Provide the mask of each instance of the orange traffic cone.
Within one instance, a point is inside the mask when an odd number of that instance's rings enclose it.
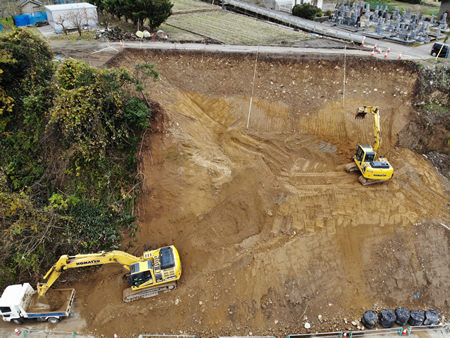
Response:
[[[374,47],[375,50],[377,48],[377,44],[375,44]]]
[[[381,49],[382,48],[378,49],[378,54],[381,54]]]
[[[390,51],[390,46],[387,51],[388,54]]]
[[[399,59],[398,57],[399,60],[402,59],[401,52],[399,55]]]
[[[361,46],[364,46],[364,42],[365,38],[364,36],[362,40]]]
[[[387,51],[384,56],[384,58],[387,58]]]
[[[374,51],[372,51],[371,54],[371,56],[374,56]]]
[[[114,334],[114,338],[119,338],[117,334]]]
[[[16,335],[20,335],[21,333],[21,331],[16,328],[15,329],[15,333]]]
[[[407,335],[407,329],[405,329],[407,328],[403,329],[401,333],[403,336],[406,335]]]
[[[123,47],[124,46],[123,41],[124,40],[120,40],[120,47]]]

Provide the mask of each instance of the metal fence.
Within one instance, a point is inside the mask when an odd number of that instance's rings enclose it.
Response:
[[[251,338],[249,337],[254,338],[276,338],[273,336],[228,336],[230,337],[225,336],[221,336],[218,338]]]
[[[44,330],[40,330],[23,328],[21,332],[19,329],[19,332],[21,333],[15,332],[17,336],[27,338],[41,337],[48,338],[66,338],[70,337],[75,338],[89,338],[94,337],[87,335],[82,334],[84,333],[80,333],[65,331]],[[17,328],[14,330],[18,330]]]
[[[179,337],[186,338],[195,338],[195,336],[191,335],[167,335],[147,334],[141,334],[140,333],[139,338],[148,337],[161,337],[168,338],[166,337],[176,338],[181,338]]]
[[[361,337],[388,335],[411,336],[409,335],[417,333],[420,335],[421,332],[433,332],[445,334],[450,334],[450,325],[436,325],[432,326],[420,326],[398,327],[384,329],[368,330],[355,331],[343,332],[329,332],[317,333],[299,334],[289,335],[285,338],[305,338],[309,337],[332,338],[337,338],[335,337],[346,338]]]

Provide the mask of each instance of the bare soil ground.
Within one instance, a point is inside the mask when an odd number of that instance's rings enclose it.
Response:
[[[361,327],[359,320],[365,310],[402,307],[439,310],[443,322],[449,315],[449,230],[441,224],[449,225],[450,185],[426,158],[404,147],[398,136],[413,140],[414,130],[405,129],[418,116],[413,107],[417,82],[417,68],[413,63],[348,57],[346,65],[345,104],[343,100],[344,65],[341,57],[316,58],[309,56],[272,57],[260,54],[254,78],[255,55],[137,50],[127,49],[109,62],[110,67],[132,67],[135,62],[148,61],[156,63],[162,79],[150,87],[149,94],[154,101],[153,133],[146,132],[140,154],[144,185],[136,215],[139,220],[138,244],[157,240],[160,246],[174,244],[180,253],[183,266],[183,275],[176,290],[151,299],[127,303],[121,301],[122,290],[128,286],[120,266],[104,265],[75,284],[76,291],[85,301],[82,313],[91,332],[97,335],[135,337],[139,334],[191,334],[199,337],[234,335],[284,336],[288,334],[322,331],[356,330]],[[361,105],[380,105],[384,140],[381,153],[387,153],[395,170],[394,178],[383,184],[364,187],[359,184],[357,174],[347,174],[343,168],[355,151],[357,143],[372,144],[372,119],[354,120],[354,111]],[[306,321],[312,325],[310,331],[303,328]]]

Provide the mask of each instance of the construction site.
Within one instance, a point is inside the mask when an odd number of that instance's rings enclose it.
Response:
[[[301,54],[237,53],[202,51],[124,48],[118,53],[103,54],[102,67],[125,67],[131,69],[138,62],[154,62],[161,79],[149,85],[146,93],[152,103],[152,125],[144,134],[137,154],[142,187],[135,213],[138,227],[135,246],[155,241],[161,247],[174,245],[178,251],[183,272],[175,290],[129,303],[122,300],[123,292],[129,285],[124,275],[127,271],[118,263],[71,270],[53,288],[76,288],[77,312],[71,315],[79,331],[97,337],[137,337],[141,334],[166,335],[193,335],[197,337],[235,336],[284,336],[303,333],[357,331],[365,329],[360,321],[364,311],[403,308],[421,310],[434,309],[440,313],[440,323],[445,324],[450,315],[449,292],[450,283],[449,248],[450,218],[449,152],[450,122],[447,112],[424,112],[424,106],[448,103],[447,73],[437,71],[434,65],[408,61],[375,59],[368,56]],[[357,107],[378,107],[383,138],[379,152],[393,167],[393,177],[381,183],[364,186],[359,181],[360,173],[348,173],[344,168],[351,162],[359,144],[372,146],[374,142],[374,121],[370,114],[363,119],[354,118]],[[87,62],[98,62],[98,54],[88,57],[75,48],[71,55]],[[120,249],[125,250],[130,238],[125,238]]]
[[[93,268],[95,273],[80,272],[59,285],[71,284],[83,301],[80,313],[86,324],[84,331],[96,336],[136,337],[140,334],[193,335],[198,337],[223,336],[283,336],[297,333],[363,330],[360,318],[366,310],[394,309],[400,306],[410,309],[434,309],[440,312],[441,324],[449,317],[448,291],[450,284],[449,253],[450,186],[445,176],[449,161],[440,157],[440,173],[423,148],[425,136],[429,148],[440,153],[448,153],[446,117],[433,116],[434,126],[425,125],[415,106],[442,94],[437,89],[424,98],[417,64],[412,62],[376,60],[368,57],[295,55],[280,55],[137,49],[124,50],[107,62],[106,67],[132,67],[136,62],[148,61],[156,64],[161,79],[147,90],[153,104],[152,132],[144,133],[139,153],[143,188],[136,213],[139,228],[136,245],[156,240],[160,246],[174,245],[179,253],[184,272],[175,291],[129,303],[122,302],[122,291],[128,286],[122,266],[114,264]],[[347,173],[343,168],[351,161],[358,144],[373,145],[373,118],[355,119],[355,110],[363,106],[379,106],[383,139],[380,151],[395,169],[393,178],[383,183],[364,186],[358,181],[359,173]]]

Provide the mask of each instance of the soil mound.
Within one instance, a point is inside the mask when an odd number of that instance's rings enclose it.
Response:
[[[50,311],[55,311],[60,309],[64,304],[66,300],[62,294],[57,290],[51,289],[49,289],[44,296],[40,297],[44,300],[44,302],[48,304],[50,308]]]

